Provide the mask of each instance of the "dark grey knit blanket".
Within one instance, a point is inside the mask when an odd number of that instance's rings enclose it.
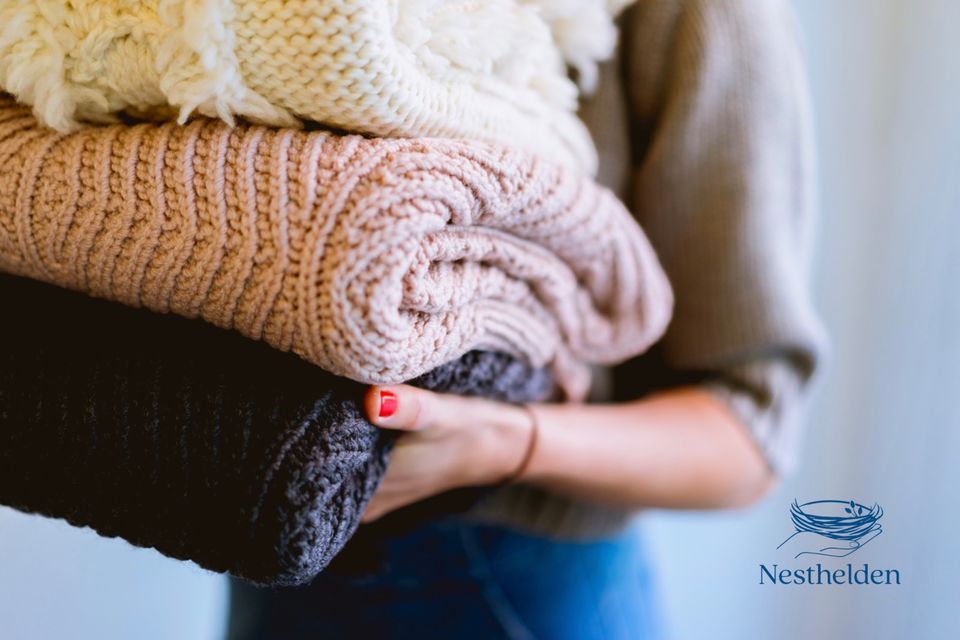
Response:
[[[364,386],[329,374],[292,356],[203,323],[124,307],[15,277],[0,276],[0,482],[0,504],[61,519],[112,536],[260,584],[289,585],[306,583],[324,568],[357,530],[359,518],[384,473],[394,434],[375,428],[363,418],[360,403]],[[543,400],[553,392],[549,374],[501,354],[473,352],[414,381],[422,387],[517,402]]]

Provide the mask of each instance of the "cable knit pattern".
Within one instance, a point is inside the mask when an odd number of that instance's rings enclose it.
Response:
[[[378,136],[466,138],[516,146],[592,174],[596,167],[596,153],[586,127],[576,118],[577,88],[567,75],[567,64],[577,68],[583,85],[595,84],[597,62],[611,56],[618,35],[612,19],[630,0],[198,0],[0,0],[0,87],[35,107],[39,120],[62,131],[76,129],[78,120],[104,122],[120,111],[184,120],[193,111],[232,122],[235,114],[262,124],[290,126],[303,119]]]
[[[203,323],[124,307],[20,278],[0,274],[0,297],[20,310],[0,317],[0,503],[54,517],[184,559],[261,584],[300,584],[313,578],[340,550],[357,528],[359,519],[383,475],[395,432],[377,429],[364,419],[360,405],[364,386],[331,375],[292,356]],[[553,393],[550,375],[502,354],[472,352],[413,381],[422,387],[517,402],[545,400]]]
[[[573,398],[582,395],[588,383],[586,363],[613,363],[644,351],[664,331],[671,312],[671,291],[650,244],[632,217],[608,189],[530,156],[481,144],[446,140],[375,139],[251,126],[232,127],[205,118],[181,127],[172,124],[97,127],[66,135],[40,127],[27,109],[4,99],[0,113],[0,269],[128,304],[205,320],[301,356],[332,373],[367,383],[394,383],[411,379],[475,349],[505,352],[536,366],[552,364],[561,384]]]

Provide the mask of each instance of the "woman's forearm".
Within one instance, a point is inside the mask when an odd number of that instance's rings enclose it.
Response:
[[[745,505],[760,497],[772,481],[768,466],[743,426],[721,401],[699,387],[680,388],[632,402],[616,405],[542,404],[524,408],[484,399],[434,393],[405,385],[369,388],[365,401],[367,416],[377,426],[405,431],[395,446],[385,478],[363,518],[369,521],[400,507],[456,487],[496,484],[508,479],[537,485],[590,501],[634,508],[719,508]]]
[[[759,498],[773,481],[765,461],[740,422],[720,400],[701,388],[689,387],[669,391],[637,401],[616,405],[536,405],[533,409],[539,424],[538,440],[523,480],[589,500],[638,507],[687,508],[713,508],[746,505]]]

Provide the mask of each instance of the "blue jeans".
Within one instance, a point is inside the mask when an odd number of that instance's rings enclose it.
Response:
[[[660,638],[650,573],[637,527],[611,539],[586,542],[557,541],[493,526],[473,524],[456,518],[444,518],[383,542],[383,559],[373,571],[345,573],[327,570],[308,587],[274,590],[260,589],[236,582],[232,587],[231,640],[373,638],[384,639],[402,638],[513,639],[572,640],[611,639],[647,639]]]

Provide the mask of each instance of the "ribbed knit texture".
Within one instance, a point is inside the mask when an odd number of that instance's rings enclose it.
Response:
[[[36,2],[0,0],[0,87],[32,105],[43,122],[62,131],[76,128],[77,120],[103,121],[122,111],[183,120],[193,111],[231,121],[236,114],[263,124],[290,126],[302,119],[380,136],[465,138],[515,146],[590,174],[596,169],[596,154],[586,128],[576,119],[577,87],[567,76],[567,65],[577,68],[581,82],[589,87],[596,79],[596,63],[612,53],[617,34],[612,19],[630,0],[403,0],[53,0]]]
[[[226,124],[205,118],[181,127],[172,124],[98,127],[63,136],[39,125],[25,107],[0,98],[0,269],[128,304],[205,320],[301,356],[332,373],[367,383],[395,383],[414,378],[474,349],[508,352],[536,366],[552,364],[561,384],[573,398],[583,394],[588,382],[586,363],[619,361],[642,352],[664,332],[672,309],[670,287],[643,232],[616,197],[593,182],[524,154],[474,143],[440,140],[387,140]]]
[[[376,429],[362,417],[363,386],[326,373],[292,356],[204,323],[132,309],[19,278],[0,276],[0,299],[20,312],[0,315],[0,504],[55,517],[177,557],[263,584],[298,584],[309,580],[333,558],[357,528],[361,514],[382,477],[395,432]],[[413,382],[423,387],[514,402],[544,400],[552,394],[552,382],[545,369],[532,369],[509,356],[473,351]]]

